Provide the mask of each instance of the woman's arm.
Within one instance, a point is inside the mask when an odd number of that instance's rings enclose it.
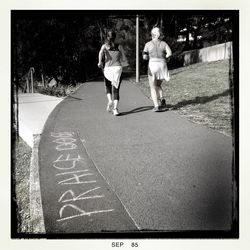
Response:
[[[147,44],[145,44],[144,49],[142,54],[143,58],[143,60],[149,60],[149,56]]]
[[[166,49],[165,47],[166,53],[166,58],[169,58],[172,54],[172,52],[170,48],[166,42]]]
[[[121,62],[123,66],[123,67],[128,66],[128,63],[127,58],[125,54],[125,52],[123,46],[119,45],[119,47],[118,48],[121,53]]]
[[[102,46],[99,52],[98,59],[98,66],[99,68],[103,67],[102,63],[102,59],[104,54],[105,45],[102,45]]]

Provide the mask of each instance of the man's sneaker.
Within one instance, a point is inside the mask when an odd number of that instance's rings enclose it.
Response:
[[[165,99],[162,99],[161,102],[161,106],[160,104],[161,108],[166,108],[167,107]]]
[[[112,112],[114,116],[118,116],[119,114],[118,109],[116,108],[112,110]]]
[[[155,112],[160,112],[161,110],[160,106],[156,106],[158,107],[154,107],[152,111]]]
[[[112,110],[113,102],[108,102],[106,110],[108,111],[106,112],[111,112]]]

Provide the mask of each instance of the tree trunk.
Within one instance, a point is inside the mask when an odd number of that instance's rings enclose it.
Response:
[[[190,25],[188,22],[187,26],[186,37],[185,46],[185,50],[188,50],[190,46],[189,44],[190,42],[189,38],[190,30]]]
[[[101,42],[103,44],[105,41],[105,35],[103,29],[103,25],[101,20],[97,20],[97,25],[99,29],[99,33]]]
[[[198,38],[197,37],[198,35],[197,28],[194,32],[194,37],[193,48],[196,49],[197,47],[197,42]]]
[[[178,28],[178,21],[176,16],[174,16],[174,36],[177,41],[178,37],[177,30]]]

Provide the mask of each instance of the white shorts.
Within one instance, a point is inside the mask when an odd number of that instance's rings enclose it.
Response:
[[[158,80],[164,80],[168,81],[170,80],[169,73],[165,59],[157,58],[151,58],[149,61],[149,75],[152,79],[153,81]]]
[[[122,72],[122,66],[111,66],[109,67],[105,67],[104,70],[104,74],[105,78],[107,78],[110,82],[111,80],[111,84],[115,87],[118,88],[120,83],[120,79]]]

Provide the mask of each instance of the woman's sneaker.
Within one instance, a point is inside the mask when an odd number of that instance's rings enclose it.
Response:
[[[152,111],[155,112],[160,112],[161,110],[160,106],[156,106],[158,107],[154,107]]]
[[[160,107],[162,108],[166,108],[167,107],[165,99],[163,99],[162,98]]]
[[[113,102],[108,102],[106,110],[108,111],[106,112],[111,112],[112,110]]]
[[[112,112],[114,116],[118,116],[119,114],[118,109],[116,108],[112,110]]]

